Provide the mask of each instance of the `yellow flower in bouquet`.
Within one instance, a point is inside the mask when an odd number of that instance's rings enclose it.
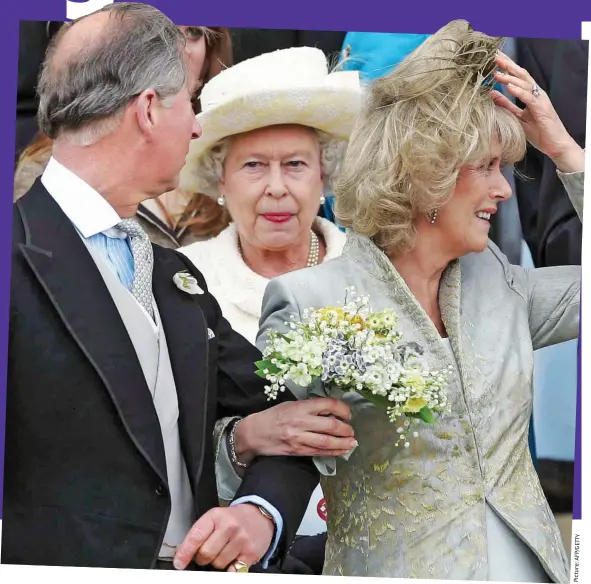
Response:
[[[406,402],[402,409],[405,413],[419,413],[424,407],[428,405],[427,400],[421,397],[411,397]]]

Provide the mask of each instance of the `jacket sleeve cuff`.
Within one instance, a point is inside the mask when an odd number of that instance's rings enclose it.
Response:
[[[569,198],[582,222],[583,217],[584,197],[584,186],[585,172],[563,173],[557,170],[557,174],[563,185]]]
[[[232,506],[245,503],[253,504],[261,507],[271,515],[275,524],[275,535],[267,552],[261,561],[262,567],[267,570],[270,561],[276,553],[283,529],[283,520],[280,514],[275,507],[262,498],[255,495],[238,498],[229,505]]]
[[[216,481],[219,499],[226,501],[231,501],[234,497],[242,482],[242,478],[237,473],[231,460],[227,445],[227,434],[231,423],[241,418],[235,417],[229,417],[218,420],[215,427],[214,434],[214,442],[216,446],[215,468],[216,474]]]

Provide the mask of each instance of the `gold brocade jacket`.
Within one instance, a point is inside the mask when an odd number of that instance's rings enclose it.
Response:
[[[419,437],[412,439],[410,448],[395,447],[396,429],[382,412],[369,405],[355,407],[352,422],[359,445],[348,459],[337,459],[335,476],[323,476],[321,482],[328,509],[328,537],[324,573],[329,575],[488,580],[487,541],[485,503],[530,547],[554,582],[568,583],[568,561],[557,524],[544,496],[530,456],[528,441],[529,421],[532,410],[534,350],[579,336],[580,266],[527,269],[511,264],[492,242],[484,252],[467,255],[449,264],[441,280],[439,303],[459,372],[451,377],[447,394],[452,413],[438,416],[435,425],[420,425]],[[389,260],[371,240],[350,232],[342,256],[313,268],[292,272],[269,282],[263,303],[259,349],[264,347],[266,329],[285,330],[290,314],[301,320],[303,310],[342,303],[346,287],[354,285],[360,294],[369,294],[372,310],[394,309],[400,317],[399,325],[406,340],[422,344],[428,366],[436,370],[454,366],[444,341]],[[583,173],[560,176],[581,218],[583,202]],[[344,394],[351,403],[363,399],[355,394]]]

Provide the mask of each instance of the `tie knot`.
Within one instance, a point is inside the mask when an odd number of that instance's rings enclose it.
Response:
[[[124,219],[116,225],[117,228],[131,237],[147,237],[144,231],[140,225],[136,220],[131,218],[126,218],[128,219]]]

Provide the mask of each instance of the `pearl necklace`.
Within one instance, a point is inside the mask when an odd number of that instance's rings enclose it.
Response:
[[[307,261],[306,267],[313,267],[317,265],[319,261],[320,252],[320,248],[319,239],[316,233],[311,229],[311,236],[310,249]],[[242,247],[240,242],[240,238],[238,235],[237,240],[238,246],[238,250],[241,256],[243,256]]]
[[[320,249],[319,239],[315,232],[311,229],[311,237],[310,250],[306,267],[312,267],[317,265],[319,261]]]

